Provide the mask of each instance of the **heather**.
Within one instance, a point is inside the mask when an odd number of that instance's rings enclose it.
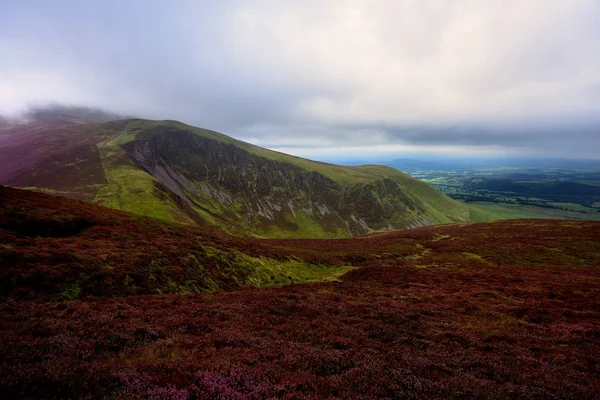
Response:
[[[308,261],[241,239],[225,236],[208,228],[198,228],[159,222],[149,218],[139,217],[77,201],[0,187],[0,264],[4,266],[0,271],[0,297],[52,300],[74,300],[91,296],[113,296],[199,292],[238,288],[246,285],[259,286],[334,280],[348,270],[348,265],[322,257]]]
[[[27,250],[47,277],[77,275],[79,290],[66,286],[59,301],[49,298],[56,293],[53,281],[25,281],[26,294],[5,283],[0,312],[0,392],[5,398],[176,399],[468,398],[591,399],[600,397],[600,225],[596,222],[524,220],[479,224],[448,225],[334,240],[270,240],[230,238],[205,229],[163,224],[88,205],[75,209],[71,201],[35,194],[33,198],[16,191],[11,194],[28,208],[31,219],[52,213],[55,220],[81,219],[95,223],[83,228],[73,221],[78,233],[37,236],[19,234],[15,219],[4,213],[1,232],[3,255]],[[205,246],[202,260],[212,281],[221,284],[212,294],[193,289],[182,294],[96,293],[88,289],[85,274],[95,270],[76,270],[73,263],[49,264],[53,259],[33,251],[32,239],[42,248],[53,240],[63,241],[65,256],[82,257],[112,248],[114,260],[123,260],[110,271],[134,268],[128,258],[134,249],[147,253],[152,261],[172,247]],[[287,262],[327,269],[347,268],[346,273],[328,281],[258,288],[226,279],[248,257],[268,270]],[[6,270],[16,276],[27,276],[29,263],[2,258],[3,282],[12,281]],[[109,227],[114,237],[97,232],[99,226]],[[75,241],[84,235],[89,247]],[[113,271],[98,282],[118,275]],[[181,263],[183,272],[193,267]],[[138,230],[137,223],[152,229]],[[131,238],[124,241],[125,230]],[[235,276],[253,276],[245,272]]]

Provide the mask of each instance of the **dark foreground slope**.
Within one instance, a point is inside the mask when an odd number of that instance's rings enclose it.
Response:
[[[290,254],[243,239],[226,236],[209,227],[201,228],[161,222],[74,200],[0,186],[0,298],[55,300],[72,300],[92,296],[120,296],[142,294],[179,294],[239,288],[246,285],[259,286],[335,279],[348,270],[340,261],[328,262],[327,257],[313,261],[304,261]]]
[[[36,237],[4,214],[0,244],[2,268],[21,273],[30,265],[22,260],[45,260],[36,269],[69,275],[75,268],[52,258],[53,245],[63,256],[97,258],[108,272],[131,267],[125,261],[134,249],[164,251],[171,246],[174,255],[185,254],[196,241],[229,254],[235,251],[254,257],[294,257],[303,263],[334,266],[351,264],[355,267],[338,281],[258,289],[249,288],[205,294],[99,297],[82,286],[80,296],[93,295],[78,301],[43,301],[45,285],[53,286],[51,278],[29,284],[38,299],[23,300],[24,293],[13,287],[0,304],[0,393],[7,398],[150,398],[155,399],[366,398],[482,398],[591,399],[600,397],[600,224],[591,222],[521,220],[482,224],[449,225],[349,239],[325,240],[235,240],[202,230],[166,225],[85,204],[69,211],[76,217],[91,219],[91,212],[104,222],[75,232],[51,229]],[[47,216],[48,202],[67,203],[44,196],[30,198],[21,192],[9,191],[12,198],[28,199],[30,210]],[[159,231],[157,236],[123,238],[121,231],[136,232],[136,224]],[[238,264],[225,257],[212,264],[214,269],[236,275]],[[138,266],[145,274],[157,270],[150,260],[141,258]],[[96,250],[112,248],[106,261]],[[86,278],[87,271],[77,271],[81,284]],[[32,256],[32,242],[43,250]],[[83,234],[87,244],[74,244]],[[181,274],[194,267],[181,265]]]
[[[469,212],[466,206],[451,199],[424,183],[389,167],[372,165],[356,167],[346,167],[316,162],[264,149],[215,132],[190,126],[176,121],[125,120],[108,122],[88,122],[81,118],[63,116],[0,128],[0,184],[54,193],[103,205],[135,214],[173,222],[192,224],[209,224],[236,235],[271,237],[347,237],[381,229],[397,229],[441,223],[468,221]]]

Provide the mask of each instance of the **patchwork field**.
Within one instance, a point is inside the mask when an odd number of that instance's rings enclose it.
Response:
[[[0,316],[0,393],[7,398],[177,399],[346,398],[479,398],[594,399],[600,394],[600,222],[527,220],[447,225],[363,236],[352,239],[310,240],[269,240],[232,238],[208,229],[168,224],[70,200],[24,191],[0,188],[0,262],[2,266]]]
[[[517,165],[509,166],[494,165],[493,162],[470,165],[459,161],[436,164],[414,161],[410,162],[398,160],[398,162],[389,164],[425,181],[452,198],[466,202],[470,209],[471,222],[484,222],[504,219],[527,218],[547,218],[585,220],[600,220],[600,210],[598,206],[600,197],[600,164],[593,160],[577,160],[557,161],[529,160],[511,161]]]

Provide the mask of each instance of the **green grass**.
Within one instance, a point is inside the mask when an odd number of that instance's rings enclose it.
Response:
[[[312,264],[299,260],[294,260],[280,261],[264,257],[258,258],[254,258],[240,253],[237,259],[238,262],[246,268],[250,269],[251,273],[247,278],[246,284],[256,287],[276,286],[301,283],[322,282],[339,281],[339,278],[353,268],[348,266],[334,267],[316,264]]]
[[[155,184],[159,182],[149,174],[135,165],[128,156],[121,146],[135,139],[135,135],[126,130],[117,136],[99,144],[98,148],[108,183],[100,189],[94,200],[98,204],[139,215],[147,216],[162,220],[174,222],[192,222],[177,212],[177,206],[172,201],[160,199],[155,193]]]
[[[575,203],[553,202],[552,203],[548,203],[554,206],[559,208],[563,208],[571,211],[588,212],[594,212],[595,210],[589,207],[587,207],[583,205]]]
[[[78,282],[72,284],[67,286],[64,291],[60,294],[60,296],[63,300],[70,301],[75,301],[79,299],[81,292],[81,290]]]
[[[485,222],[501,220],[527,218],[574,219],[600,219],[600,215],[583,214],[575,211],[570,211],[512,204],[477,202],[469,203],[470,215],[471,220],[475,222]]]
[[[225,265],[231,272],[231,277],[241,286],[247,285],[256,287],[277,286],[304,283],[338,281],[341,276],[354,268],[350,266],[332,266],[321,264],[314,264],[299,259],[277,260],[266,257],[253,257],[237,251],[226,252],[207,246],[202,247],[207,255],[218,260],[221,265]]]
[[[463,203],[452,199],[440,192],[436,190],[428,184],[424,182],[414,179],[409,180],[402,180],[401,184],[417,197],[424,205],[426,209],[426,213],[434,217],[433,222],[441,223],[460,222],[469,220],[469,208]]]
[[[333,232],[332,231],[328,231],[318,222],[305,212],[302,210],[295,210],[295,218],[291,213],[287,213],[285,218],[289,221],[298,224],[298,230],[284,230],[274,226],[270,226],[268,230],[261,232],[262,236],[270,238],[312,238],[316,239],[339,238],[346,238],[351,236],[347,230],[340,228]]]

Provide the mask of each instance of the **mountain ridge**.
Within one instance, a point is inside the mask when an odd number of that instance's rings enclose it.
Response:
[[[0,135],[0,165],[5,172],[0,174],[0,183],[12,186],[39,190],[85,200],[141,215],[190,224],[215,225],[232,234],[271,237],[346,237],[382,229],[401,229],[439,223],[468,221],[468,208],[436,191],[430,186],[389,167],[376,165],[349,167],[317,162],[265,149],[210,130],[195,127],[173,120],[157,121],[138,119],[126,119],[99,123],[75,123],[63,120],[43,123],[20,125],[2,129]]]

